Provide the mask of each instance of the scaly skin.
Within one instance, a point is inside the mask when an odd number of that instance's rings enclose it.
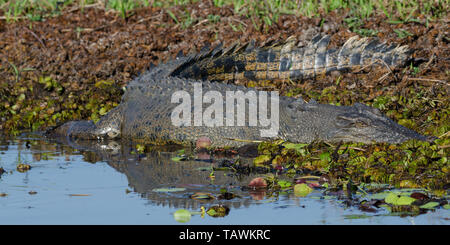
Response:
[[[189,61],[176,69],[171,75],[179,77],[190,78],[212,81],[226,81],[230,82],[248,80],[256,81],[260,80],[283,81],[290,80],[294,81],[310,79],[328,74],[333,71],[348,72],[354,72],[370,66],[388,66],[392,68],[404,65],[410,58],[410,50],[405,46],[386,45],[375,39],[352,37],[339,49],[328,49],[330,36],[315,36],[309,45],[297,48],[295,40],[291,39],[282,45],[254,48],[251,44],[230,46],[232,48],[222,49],[220,45],[211,51],[205,51],[189,57]]]
[[[279,66],[274,72],[279,79],[282,74],[289,74],[289,78],[306,78],[334,70],[357,69],[379,59],[390,65],[399,65],[405,61],[406,48],[388,48],[375,42],[369,42],[365,39],[351,38],[339,51],[327,51],[328,37],[318,37],[313,40],[311,45],[300,49],[289,49],[284,46],[273,49],[264,49],[251,53],[242,50],[226,51],[220,49],[194,56],[181,57],[152,69],[130,83],[120,105],[112,110],[97,123],[82,121],[69,122],[47,132],[47,135],[81,139],[128,139],[139,142],[159,144],[194,144],[198,138],[205,136],[212,140],[212,147],[241,146],[247,142],[233,140],[259,141],[269,139],[261,137],[261,130],[268,127],[254,126],[217,126],[213,127],[203,126],[173,126],[170,114],[178,104],[171,102],[172,95],[177,91],[187,91],[193,100],[193,84],[198,81],[188,77],[198,78],[199,74],[204,78],[212,80],[228,80],[210,78],[219,74],[244,74],[254,72],[268,60]],[[301,99],[280,96],[279,101],[279,129],[277,138],[293,142],[305,142],[322,141],[335,142],[346,141],[370,143],[375,142],[400,143],[409,139],[427,140],[428,138],[400,125],[383,115],[379,110],[360,104],[349,106],[338,106],[319,104],[315,102],[306,103]],[[203,91],[215,90],[225,95],[226,91],[258,91],[251,88],[207,81],[202,82]],[[267,70],[268,65],[263,67],[265,76],[260,79],[274,79]],[[204,73],[204,68],[212,65],[217,65],[216,69],[210,73]],[[229,57],[243,57],[245,66],[236,63],[237,59]],[[225,60],[232,63],[234,68],[224,64]],[[270,58],[273,53],[277,54],[274,59]],[[249,125],[247,117],[245,125]]]

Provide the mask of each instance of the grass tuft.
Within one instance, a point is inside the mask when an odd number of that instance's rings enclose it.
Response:
[[[413,20],[418,16],[424,16],[427,20],[433,20],[445,16],[449,7],[449,0],[436,0],[432,1],[412,0],[405,0],[401,1],[391,0],[305,0],[301,1],[297,0],[267,0],[263,1],[243,0],[213,0],[212,2],[216,7],[231,6],[235,13],[252,19],[256,26],[269,25],[269,26],[278,21],[279,16],[283,14],[294,14],[300,16],[314,17],[334,11],[345,10],[350,9],[352,17],[365,19],[377,14],[383,14],[387,16],[390,21],[407,22]],[[135,9],[149,6],[167,8],[174,6],[191,4],[199,1],[197,0],[170,0],[166,1],[162,0],[0,0],[0,16],[8,21],[14,21],[26,18],[33,20],[40,20],[44,17],[60,14],[69,7],[77,7],[81,8],[93,6],[115,11],[124,18],[127,18],[129,13]]]

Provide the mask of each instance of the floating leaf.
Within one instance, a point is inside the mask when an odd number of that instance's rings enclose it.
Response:
[[[390,193],[386,196],[385,201],[385,202],[393,205],[411,205],[417,199],[407,196],[405,196],[399,195],[395,193]]]
[[[279,182],[278,180],[278,184],[279,184],[281,188],[287,188],[292,186],[292,183],[284,180],[280,180]]]
[[[17,165],[17,171],[23,173],[31,169],[31,166],[27,164],[21,163]]]
[[[306,184],[302,183],[304,184],[296,184],[294,187],[294,194],[297,196],[304,197],[311,193],[314,190]]]
[[[394,205],[410,205],[415,201],[417,200],[413,198],[408,196],[402,196],[400,197],[399,197],[396,204]]]
[[[385,192],[379,192],[381,193],[376,193],[370,196],[371,199],[382,200],[386,198],[389,193]]]
[[[410,196],[413,198],[420,200],[426,200],[430,198],[426,195],[422,193],[416,192],[412,193]]]
[[[174,218],[177,222],[184,223],[190,221],[192,215],[189,211],[184,209],[179,209],[181,210],[178,210],[173,214]]]
[[[425,204],[420,206],[420,208],[425,209],[433,209],[438,206],[439,206],[439,203],[437,202],[429,202]]]
[[[186,157],[182,156],[174,156],[176,157],[172,157],[171,160],[176,162],[181,161],[187,160],[186,159]]]
[[[389,205],[383,204],[379,205],[379,207],[381,207],[386,208],[390,213],[392,210],[392,209]]]
[[[445,204],[443,207],[444,209],[449,210],[450,208],[450,204]]]
[[[320,153],[319,157],[322,161],[326,161],[328,162],[332,160],[329,152],[325,152],[321,154]]]
[[[227,206],[221,205],[217,205],[209,208],[206,213],[210,216],[213,217],[222,217],[227,216],[230,210]]]
[[[249,185],[248,185],[249,187],[258,188],[265,188],[267,187],[267,183],[265,179],[261,177],[257,177],[250,181]]]
[[[108,109],[106,107],[102,107],[99,111],[99,114],[103,116],[104,115],[108,112]]]
[[[142,153],[144,152],[145,148],[145,146],[143,145],[137,144],[136,147],[137,152]]]
[[[266,162],[270,161],[271,157],[270,155],[261,155],[259,156],[255,158],[254,157],[253,163],[256,165],[260,165]]]
[[[394,193],[389,193],[385,198],[385,202],[390,204],[394,204],[395,206],[395,204],[399,198],[399,195],[398,195]]]
[[[307,144],[296,144],[290,143],[286,143],[282,145],[287,149],[293,149],[298,153],[302,155],[303,155],[307,152],[306,151],[305,147],[309,145]]]
[[[286,148],[289,149],[301,150],[300,149],[305,147],[309,145],[307,144],[300,144],[302,143],[298,144],[290,143],[286,143],[282,145]]]
[[[284,161],[282,156],[281,155],[277,155],[272,161],[272,166],[276,167],[277,166],[281,165],[283,162]]]
[[[178,192],[186,190],[186,188],[156,188],[151,191],[158,192]]]
[[[206,148],[210,147],[212,143],[211,139],[210,139],[207,137],[201,137],[197,139],[196,143],[196,147],[197,149]]]
[[[198,192],[194,194],[189,197],[195,200],[211,200],[216,198],[212,195],[213,194],[202,192]]]

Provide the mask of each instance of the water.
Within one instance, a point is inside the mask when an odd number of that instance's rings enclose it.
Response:
[[[215,180],[209,179],[211,165],[218,166],[220,159],[201,161],[176,161],[170,160],[180,152],[161,149],[144,154],[135,154],[132,147],[114,142],[95,144],[49,142],[37,136],[25,135],[13,140],[4,140],[0,142],[0,166],[6,171],[0,178],[0,193],[8,194],[0,198],[0,224],[181,224],[173,218],[176,210],[187,209],[192,213],[192,217],[184,224],[433,224],[437,225],[450,224],[449,217],[450,211],[440,208],[418,215],[401,217],[381,208],[375,213],[364,212],[353,206],[347,206],[337,198],[320,199],[322,195],[318,189],[306,197],[297,197],[290,191],[271,197],[265,193],[253,193],[240,187],[248,184],[250,180],[263,174],[237,175],[224,171],[215,171]],[[197,192],[206,192],[218,197],[222,189],[240,196],[230,200],[194,200],[188,197]],[[229,207],[230,211],[225,217],[214,218],[207,214],[201,215],[201,206],[206,209],[219,204]],[[16,170],[18,162],[29,164],[31,169],[23,173]],[[157,188],[175,188],[183,191],[171,192],[156,192]]]

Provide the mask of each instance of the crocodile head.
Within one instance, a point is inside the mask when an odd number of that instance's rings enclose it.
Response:
[[[427,137],[420,134],[397,123],[385,116],[377,109],[356,102],[351,108],[351,110],[337,114],[334,123],[334,129],[328,133],[327,138],[332,139],[335,141],[371,143],[376,142],[381,142],[397,144],[412,139],[426,141],[430,141],[434,139],[434,137]]]
[[[45,135],[49,137],[66,137],[73,138],[94,140],[103,139],[113,139],[120,138],[120,132],[117,128],[113,127],[98,127],[91,121],[71,121],[50,129],[45,132]]]
[[[46,131],[45,135],[49,137],[64,137],[81,139],[96,140],[117,139],[121,137],[121,116],[122,116],[120,107],[116,107],[109,112],[96,123],[89,121],[70,121]]]

